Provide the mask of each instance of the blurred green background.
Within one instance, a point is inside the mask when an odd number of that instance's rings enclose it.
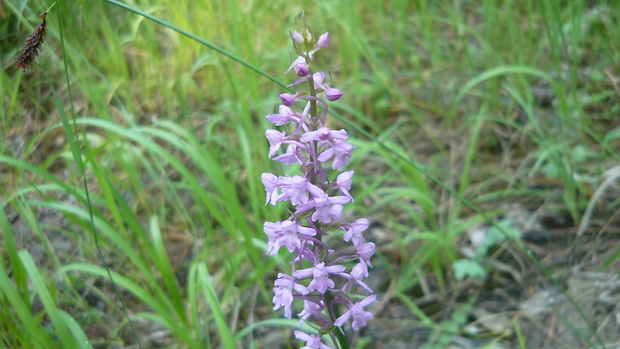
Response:
[[[124,1],[126,5],[167,22],[259,68],[258,72],[182,34],[108,1],[80,0],[58,2],[47,15],[47,38],[35,65],[24,73],[14,65],[24,43],[52,2],[4,0],[0,3],[0,149],[0,232],[0,341],[9,348],[237,348],[298,348],[291,334],[298,320],[289,321],[271,309],[273,278],[287,266],[287,256],[267,256],[263,222],[279,220],[286,214],[286,206],[265,206],[260,173],[283,171],[267,158],[266,115],[277,109],[283,88],[264,75],[288,85],[294,77],[281,75],[295,58],[289,36],[303,10],[316,35],[330,31],[331,47],[319,55],[319,65],[345,97],[332,105],[331,127],[346,128],[356,149],[347,169],[355,170],[353,193],[356,203],[346,208],[346,219],[366,217],[371,221],[370,237],[378,246],[370,283],[379,296],[374,321],[353,340],[355,348],[447,347],[548,348],[614,347],[619,341],[613,301],[579,300],[583,293],[614,291],[619,256],[617,171],[620,142],[620,1],[388,1]]]

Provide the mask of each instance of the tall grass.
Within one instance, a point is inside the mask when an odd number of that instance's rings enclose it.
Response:
[[[109,1],[60,1],[48,16],[49,37],[33,70],[23,74],[12,67],[24,40],[36,25],[36,15],[51,6],[49,2],[6,0],[0,4],[2,39],[0,166],[2,254],[0,261],[0,338],[5,346],[27,348],[141,346],[162,345],[181,348],[260,347],[272,325],[281,330],[281,347],[289,346],[285,326],[296,327],[298,322],[279,320],[271,308],[271,280],[287,263],[267,255],[262,222],[274,219],[274,210],[265,210],[260,173],[270,171],[264,138],[265,120],[283,87],[274,82],[290,63],[288,31],[294,28],[294,17],[305,10],[312,28],[332,33],[333,55],[327,56],[336,86],[348,94],[336,108],[359,150],[350,167],[356,171],[357,210],[387,231],[377,244],[379,256],[375,270],[386,271],[390,278],[379,285],[389,298],[405,306],[436,334],[444,329],[414,301],[429,281],[445,299],[456,282],[452,269],[471,226],[500,220],[509,208],[496,204],[528,196],[549,199],[578,223],[591,193],[583,175],[597,176],[618,159],[617,138],[618,95],[603,71],[620,62],[618,1],[590,5],[586,0],[567,3],[524,1],[319,1],[298,3],[265,1],[126,1],[128,7],[170,24],[158,23]],[[527,179],[539,174],[563,185],[532,192]],[[554,96],[547,106],[538,91]],[[527,342],[517,322],[518,343]]]

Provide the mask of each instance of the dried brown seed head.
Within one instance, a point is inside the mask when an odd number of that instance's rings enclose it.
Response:
[[[26,39],[26,44],[20,55],[17,59],[17,68],[22,68],[22,71],[25,72],[26,68],[30,66],[34,61],[39,52],[39,50],[44,42],[46,31],[46,19],[47,12],[41,13],[39,17],[42,21],[35,29],[33,33]]]

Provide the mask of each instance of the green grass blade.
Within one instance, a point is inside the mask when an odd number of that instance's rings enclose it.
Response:
[[[58,315],[65,325],[69,330],[75,339],[76,344],[79,348],[86,349],[93,348],[89,341],[88,337],[80,326],[73,317],[66,312],[58,309]]]
[[[17,323],[17,319],[2,318],[1,323],[10,322],[27,336],[28,341],[19,343],[25,347],[38,348],[45,349],[53,347],[53,342],[43,327],[31,312],[31,307],[29,298],[30,294],[27,292],[23,293],[14,287],[12,281],[10,280],[4,265],[0,262],[0,290],[2,293],[2,298],[6,298],[6,302],[3,302],[6,310],[11,309],[22,324]],[[21,335],[15,333],[16,337]]]
[[[164,243],[159,226],[155,217],[152,217],[149,223],[153,246],[155,254],[154,256],[154,261],[158,271],[161,273],[161,277],[167,288],[176,313],[180,320],[185,322],[187,320],[182,296],[180,293],[178,284],[165,248]],[[185,323],[183,324],[186,326],[189,324]]]
[[[235,349],[236,347],[234,338],[227,323],[216,292],[215,287],[209,274],[205,264],[199,264],[195,266],[194,272],[198,273],[197,281],[202,287],[203,295],[208,303],[221,339],[223,347],[227,349]]]
[[[71,335],[62,318],[54,300],[50,292],[51,291],[36,266],[30,254],[26,251],[20,251],[19,255],[24,266],[33,284],[35,290],[39,297],[54,328],[54,331],[63,347],[67,348],[71,348],[76,346],[75,338]]]
[[[121,287],[132,293],[136,297],[140,299],[143,303],[153,309],[163,320],[163,324],[167,326],[172,332],[177,337],[192,348],[194,348],[194,341],[190,332],[185,330],[177,317],[173,316],[172,307],[160,297],[155,297],[146,289],[142,287],[132,280],[114,271],[110,271],[115,282]],[[64,267],[59,271],[64,273],[71,272],[78,272],[90,274],[104,278],[108,278],[108,271],[104,268],[97,266],[79,263],[74,263]]]

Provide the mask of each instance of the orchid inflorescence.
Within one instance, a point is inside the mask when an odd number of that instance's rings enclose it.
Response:
[[[363,308],[376,300],[376,296],[371,289],[363,280],[367,277],[371,258],[375,250],[375,243],[365,241],[363,233],[370,225],[366,218],[357,219],[352,223],[343,219],[343,205],[354,201],[349,191],[352,183],[353,170],[334,175],[335,170],[342,171],[355,147],[347,142],[349,136],[345,130],[333,130],[326,126],[325,120],[328,114],[328,105],[325,99],[331,102],[338,100],[342,95],[341,91],[328,85],[323,72],[313,72],[313,60],[316,53],[328,47],[330,42],[329,33],[322,34],[315,43],[312,33],[305,25],[301,32],[296,31],[291,35],[297,58],[286,72],[294,71],[299,78],[288,87],[295,89],[307,83],[309,92],[284,93],[280,95],[281,103],[278,113],[268,115],[267,119],[277,126],[288,126],[285,131],[267,130],[265,134],[270,144],[269,157],[286,165],[299,164],[301,175],[287,176],[277,176],[271,173],[263,173],[261,177],[267,193],[267,203],[274,205],[280,201],[290,201],[293,207],[287,220],[264,223],[264,231],[269,238],[268,253],[275,256],[283,245],[292,254],[291,273],[279,273],[275,282],[273,302],[276,309],[283,308],[286,318],[292,318],[293,300],[303,301],[303,309],[298,315],[301,325],[304,320],[317,330],[317,335],[295,330],[295,337],[306,342],[305,348],[332,348],[322,342],[322,336],[329,335],[336,347],[349,347],[342,326],[351,318],[354,331],[364,326],[374,316]],[[340,233],[344,242],[352,244],[353,248],[330,249],[324,240],[325,236]],[[328,174],[324,168],[330,161],[333,171]],[[285,146],[286,150],[278,156],[278,151]]]

